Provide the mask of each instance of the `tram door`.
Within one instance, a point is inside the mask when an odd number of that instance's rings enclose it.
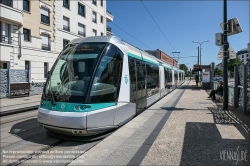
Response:
[[[145,65],[142,61],[136,60],[135,59],[136,65],[136,87],[137,91],[136,96],[136,112],[137,114],[141,112],[146,106],[146,85],[145,87],[146,75]]]

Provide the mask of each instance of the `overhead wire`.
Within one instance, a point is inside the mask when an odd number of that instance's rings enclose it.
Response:
[[[124,32],[137,41],[148,48],[152,50],[152,49],[140,41],[136,38],[134,37],[123,29],[114,23],[112,21],[111,23]],[[94,10],[92,7],[87,4],[82,0],[80,0],[81,2],[82,3],[87,6],[93,10]],[[97,13],[102,16],[102,14],[98,13],[100,12],[94,11]]]
[[[151,17],[159,29],[163,35],[164,37],[167,41],[174,51],[175,51],[174,47],[172,45],[169,40],[168,40],[166,36],[160,27],[157,23],[152,15],[142,0],[141,1],[141,2]]]
[[[111,23],[124,32],[134,39],[148,48],[152,50],[152,49],[137,39],[124,30],[117,25],[112,22]]]

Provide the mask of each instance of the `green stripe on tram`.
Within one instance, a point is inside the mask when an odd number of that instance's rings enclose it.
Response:
[[[47,109],[52,111],[67,112],[89,112],[94,111],[105,108],[115,106],[116,104],[116,102],[104,103],[89,104],[73,103],[60,102],[56,102],[56,105],[52,105],[51,102],[52,101],[42,100],[40,104],[40,108],[42,108]]]
[[[154,61],[152,61],[146,58],[143,58],[139,55],[138,55],[128,52],[128,56],[141,60],[151,63],[158,65],[159,65],[159,63]]]

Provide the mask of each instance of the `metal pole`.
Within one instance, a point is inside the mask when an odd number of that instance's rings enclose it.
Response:
[[[224,16],[223,20],[224,24],[224,28],[223,37],[224,38],[223,43],[223,52],[224,50],[223,57],[223,76],[224,74],[223,79],[224,84],[223,87],[223,110],[228,110],[228,77],[227,73],[228,67],[228,49],[227,32],[227,0],[224,0],[224,4],[223,6],[224,12],[223,10]]]
[[[238,77],[239,75],[238,70],[238,66],[235,66],[234,69],[234,104],[235,108],[238,108],[238,103],[239,99],[238,92]]]
[[[245,64],[243,67],[243,106],[244,114],[247,114],[247,109],[248,105],[246,104],[248,104],[247,97],[247,80],[248,72],[247,74],[248,68],[249,67]]]
[[[199,66],[199,46],[198,48],[198,62],[197,62]],[[198,79],[199,77],[199,69],[198,71]]]

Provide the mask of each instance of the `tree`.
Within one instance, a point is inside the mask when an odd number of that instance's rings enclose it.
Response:
[[[229,59],[228,64],[228,70],[233,73],[234,73],[234,66],[239,66],[243,65],[242,61],[241,60],[238,56],[236,59]]]
[[[219,68],[215,68],[214,73],[214,75],[221,75],[222,73],[222,72]]]
[[[188,75],[188,67],[184,64],[180,64],[179,68],[185,72],[185,75]]]

